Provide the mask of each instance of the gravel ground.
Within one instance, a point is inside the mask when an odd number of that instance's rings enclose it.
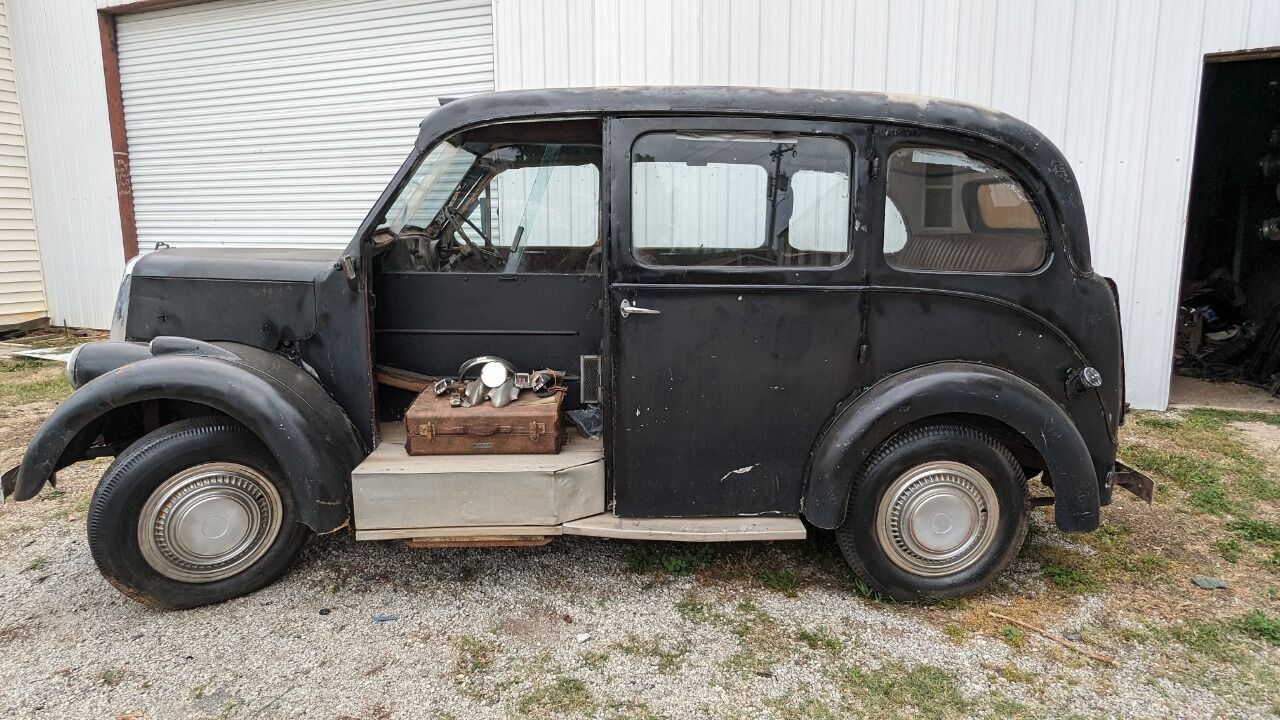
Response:
[[[314,539],[285,579],[251,596],[217,606],[181,612],[153,611],[124,598],[101,579],[88,553],[83,526],[85,502],[106,462],[79,465],[62,473],[64,496],[0,507],[0,715],[8,717],[124,718],[717,717],[829,718],[846,712],[879,717],[1063,717],[1166,718],[1264,717],[1277,710],[1273,687],[1280,650],[1264,642],[1239,642],[1249,662],[1227,671],[1147,630],[1130,597],[1145,588],[1106,586],[1091,594],[1066,595],[1048,586],[1039,563],[1024,555],[991,593],[975,600],[925,607],[884,603],[862,597],[840,568],[830,537],[798,543],[707,550],[565,537],[544,548],[413,550],[391,543],[357,543],[347,534]],[[34,424],[52,404],[0,408],[0,461],[15,463]],[[990,609],[1030,620],[1056,633],[1066,633],[1120,663],[1113,669],[1044,639],[990,622]],[[1033,542],[1088,554],[1090,549],[1058,534],[1039,515]],[[1242,596],[1218,592],[1213,611],[1228,614],[1249,606]],[[1180,594],[1197,592],[1181,577],[1163,579]],[[1142,506],[1123,500],[1119,513],[1140,514]]]

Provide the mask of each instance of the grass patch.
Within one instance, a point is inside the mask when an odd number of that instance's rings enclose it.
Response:
[[[881,594],[860,578],[855,575],[848,575],[844,584],[847,589],[862,598],[876,602],[889,602],[890,600]]]
[[[1230,526],[1231,531],[1240,538],[1260,544],[1272,546],[1280,546],[1280,525],[1266,521],[1248,518],[1234,520]]]
[[[942,633],[953,642],[957,644],[961,644],[967,639],[968,633],[966,629],[961,625],[956,623],[949,623],[941,628]]]
[[[1121,454],[1138,468],[1159,474],[1186,493],[1185,504],[1195,511],[1219,516],[1231,513],[1239,514],[1252,507],[1255,502],[1280,500],[1280,484],[1268,472],[1265,460],[1253,453],[1231,424],[1241,422],[1260,422],[1280,426],[1280,415],[1195,408],[1175,417],[1136,413],[1135,420],[1141,431],[1139,442],[1126,445]]]
[[[841,676],[841,692],[857,714],[869,717],[908,717],[938,720],[967,717],[972,707],[962,694],[953,676],[938,667],[921,665],[909,668],[897,663],[889,663],[876,670],[846,669]]]
[[[835,655],[840,654],[844,648],[843,641],[831,634],[825,628],[816,628],[812,629],[802,628],[796,632],[796,638],[811,649],[825,651]]]
[[[625,559],[628,570],[633,573],[645,573],[660,570],[674,577],[687,576],[712,564],[716,558],[716,551],[711,545],[706,544],[684,549],[667,551],[648,543],[634,548],[626,554]]]
[[[731,621],[730,630],[739,640],[739,649],[727,661],[728,666],[741,672],[765,675],[771,673],[773,666],[789,653],[790,636],[778,621],[748,599],[740,603],[736,610],[736,615]]]
[[[723,620],[724,616],[720,613],[709,603],[705,601],[695,592],[690,589],[674,606],[676,612],[688,621],[698,623],[709,623]]]
[[[795,573],[789,569],[780,569],[778,570],[765,570],[760,575],[761,581],[770,589],[780,593],[787,597],[794,597],[798,595],[797,589],[798,583]]]
[[[656,639],[643,639],[631,634],[626,643],[618,646],[622,652],[629,655],[646,657],[654,660],[659,673],[668,674],[679,668],[690,649],[688,643],[681,643],[674,646],[669,646]]]
[[[1042,568],[1042,574],[1057,587],[1067,592],[1076,594],[1097,592],[1101,587],[1101,583],[1090,573],[1081,569],[1056,565],[1047,565]]]
[[[1235,624],[1238,629],[1247,635],[1267,642],[1273,645],[1280,645],[1280,618],[1273,618],[1261,610],[1255,610],[1237,620]]]
[[[469,636],[463,636],[456,641],[457,653],[453,667],[455,677],[463,678],[486,673],[494,664],[497,652],[497,645]]]
[[[38,571],[46,567],[50,562],[42,555],[31,560],[26,567],[24,571],[31,572]]]
[[[11,405],[20,405],[46,401],[59,402],[70,394],[71,388],[65,378],[64,368],[60,364],[26,358],[1,358],[0,363],[0,404]]]
[[[559,676],[549,685],[534,690],[521,697],[518,707],[523,716],[531,716],[546,717],[560,714],[573,715],[587,714],[596,708],[592,693],[583,681],[569,676]]]
[[[115,687],[121,684],[127,678],[127,671],[117,668],[110,668],[100,672],[98,677],[101,683],[108,687]]]
[[[1012,625],[1004,624],[999,629],[1000,638],[1011,647],[1016,649],[1020,649],[1024,647],[1026,643],[1026,633],[1021,629]]]
[[[1212,543],[1213,548],[1218,551],[1227,562],[1234,563],[1239,562],[1242,547],[1239,541],[1235,539],[1220,539]]]
[[[1239,645],[1241,638],[1262,641],[1272,645],[1280,645],[1280,618],[1273,617],[1261,610],[1255,610],[1239,617],[1207,621],[1195,619],[1178,622],[1168,628],[1168,634],[1179,643],[1190,649],[1214,659],[1231,663],[1241,662],[1251,654],[1243,650]]]
[[[1035,674],[1030,672],[1021,670],[1011,665],[1005,665],[998,670],[999,677],[1009,681],[1024,684],[1030,684],[1034,682],[1036,678]]]

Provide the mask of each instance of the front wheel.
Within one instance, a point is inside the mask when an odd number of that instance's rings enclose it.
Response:
[[[298,521],[292,496],[272,455],[250,431],[233,421],[217,418],[197,418],[167,425],[141,438],[124,451],[106,471],[93,496],[88,519],[88,541],[93,558],[106,579],[127,596],[156,608],[181,609],[219,602],[257,590],[283,574],[306,540],[308,529]]]
[[[845,521],[836,533],[840,549],[854,572],[873,589],[887,597],[899,600],[960,597],[971,594],[990,584],[1015,557],[1026,535],[1029,509],[1025,475],[1007,448],[988,434],[972,427],[948,424],[927,426],[905,431],[885,442],[868,460],[852,486]]]

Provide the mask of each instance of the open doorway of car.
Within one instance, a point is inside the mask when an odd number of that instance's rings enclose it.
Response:
[[[1280,410],[1280,313],[1280,50],[1209,55],[1204,65],[1179,302],[1170,402]]]

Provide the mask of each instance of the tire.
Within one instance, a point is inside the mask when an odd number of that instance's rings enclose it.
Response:
[[[296,556],[311,531],[299,521],[294,499],[273,456],[251,431],[228,419],[206,417],[180,421],[157,429],[131,444],[108,468],[93,495],[88,517],[88,542],[92,556],[103,576],[123,594],[146,605],[163,609],[186,609],[220,602],[256,591],[282,575]]]
[[[846,518],[836,532],[840,550],[856,575],[884,597],[903,601],[962,597],[975,593],[989,585],[1015,557],[1026,537],[1029,509],[1025,474],[1006,447],[986,433],[968,426],[941,424],[907,430],[887,440],[868,459],[850,489]]]

